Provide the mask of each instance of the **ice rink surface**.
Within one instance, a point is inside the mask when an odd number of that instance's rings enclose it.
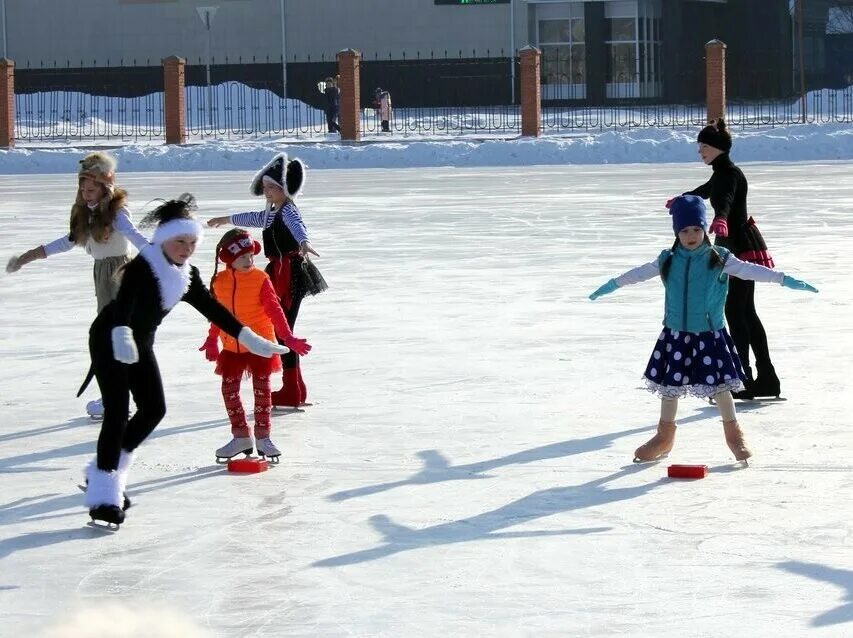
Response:
[[[676,449],[662,464],[632,465],[632,451],[654,431],[660,405],[639,380],[662,321],[663,287],[653,280],[590,303],[586,295],[611,277],[656,257],[673,239],[664,200],[706,181],[711,171],[702,164],[312,171],[299,202],[330,290],[306,301],[294,331],[315,346],[302,365],[313,407],[274,417],[273,440],[285,451],[281,465],[261,475],[233,476],[214,463],[213,451],[231,438],[216,376],[200,352],[207,322],[184,303],[168,316],[158,334],[157,350],[166,386],[168,415],[140,451],[129,481],[133,507],[117,534],[91,529],[78,485],[100,428],[85,417],[84,405],[97,391],[73,398],[88,366],[86,332],[95,310],[90,259],[79,249],[0,277],[0,636],[38,636],[79,610],[97,610],[107,603],[125,603],[155,617],[171,609],[212,637],[296,636],[853,636],[853,418],[853,164],[745,164],[753,213],[781,270],[817,285],[818,296],[757,283],[757,301],[787,403],[739,403],[739,417],[756,458],[747,470],[734,466],[715,408],[692,398],[681,402]],[[1,260],[63,234],[76,185],[70,176],[0,176]],[[120,174],[138,220],[154,198],[194,192],[203,218],[262,207],[247,194],[251,172]],[[704,463],[712,469],[704,481],[667,480],[668,463]],[[218,230],[212,230],[192,261],[209,281]],[[251,382],[244,382],[244,401],[251,410]]]

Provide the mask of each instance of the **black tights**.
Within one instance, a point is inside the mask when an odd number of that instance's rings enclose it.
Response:
[[[132,452],[145,440],[165,416],[166,408],[161,376],[153,350],[149,348],[140,348],[139,361],[131,366],[113,360],[111,346],[92,353],[96,377],[104,403],[104,417],[97,445],[97,465],[100,470],[109,471],[117,469],[121,449]],[[137,406],[137,412],[128,420],[130,394]]]
[[[731,335],[741,362],[746,371],[750,366],[750,348],[751,346],[757,367],[769,366],[771,362],[766,334],[756,310],[754,300],[755,282],[731,277],[729,281],[729,289],[725,309],[725,313]]]

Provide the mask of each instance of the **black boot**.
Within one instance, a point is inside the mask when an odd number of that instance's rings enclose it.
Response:
[[[755,382],[751,385],[750,389],[754,397],[777,397],[781,394],[780,386],[780,382],[771,363],[760,363],[756,362],[757,374]]]
[[[733,398],[737,400],[752,400],[756,397],[750,389],[752,384],[748,381],[745,385],[745,389],[741,391],[735,392],[732,393]]]
[[[98,520],[118,526],[124,522],[125,518],[125,514],[124,510],[117,506],[111,505],[99,505],[90,509],[89,513],[92,520]]]
[[[755,398],[751,388],[754,383],[752,371],[748,364],[743,367],[745,378],[744,384],[745,388],[744,390],[732,393],[733,398],[737,400],[751,400]]]

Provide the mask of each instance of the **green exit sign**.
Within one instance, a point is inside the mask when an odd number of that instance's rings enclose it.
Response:
[[[434,5],[483,5],[506,4],[510,4],[511,0],[434,0]]]

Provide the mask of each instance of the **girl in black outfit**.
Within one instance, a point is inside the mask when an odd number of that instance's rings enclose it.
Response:
[[[729,155],[732,145],[732,138],[722,117],[701,130],[697,139],[701,160],[712,167],[713,173],[708,182],[687,193],[709,199],[715,215],[709,231],[716,234],[715,244],[730,249],[740,260],[774,268],[774,263],[765,242],[754,221],[747,211],[748,184],[743,172],[732,161]],[[736,398],[747,399],[764,396],[779,396],[780,384],[771,361],[765,330],[755,308],[754,297],[755,284],[751,281],[731,277],[725,311],[728,326],[747,378],[745,390],[734,394]],[[750,346],[755,356],[756,376],[753,377],[750,365]]]
[[[145,248],[125,267],[117,297],[100,312],[90,328],[89,346],[92,364],[81,393],[94,375],[100,388],[104,404],[104,417],[98,441],[96,462],[88,467],[86,501],[92,518],[118,525],[124,521],[124,510],[129,503],[124,496],[128,472],[136,449],[163,419],[166,409],[161,377],[153,348],[156,331],[162,320],[178,302],[185,301],[228,334],[235,337],[251,352],[266,357],[287,352],[287,348],[263,339],[239,322],[213,298],[202,282],[198,269],[188,263],[202,234],[201,226],[192,216],[195,199],[186,193],[178,199],[165,202],[144,219],[142,225],[158,223],[150,245]],[[128,419],[130,393],[138,410]]]

